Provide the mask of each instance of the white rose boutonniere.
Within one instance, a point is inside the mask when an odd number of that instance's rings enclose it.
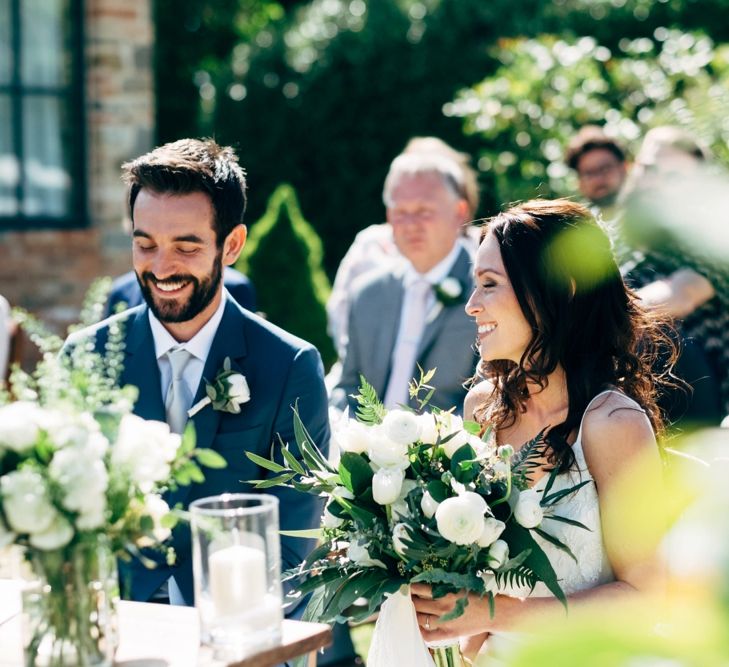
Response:
[[[450,306],[460,303],[462,299],[464,291],[464,286],[459,280],[452,276],[448,276],[438,283],[433,286],[436,297],[444,306]]]
[[[187,416],[192,417],[209,404],[216,410],[237,414],[241,411],[241,405],[249,401],[251,397],[249,388],[245,376],[232,370],[230,358],[226,356],[222,369],[211,384],[206,381],[206,390],[207,396],[190,408]]]

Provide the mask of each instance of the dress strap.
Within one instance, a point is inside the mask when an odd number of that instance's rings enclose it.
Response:
[[[581,451],[582,447],[581,441],[582,429],[584,420],[592,405],[598,398],[606,394],[613,393],[623,397],[633,404],[638,410],[644,413],[645,412],[638,402],[621,391],[614,388],[609,388],[600,392],[592,398],[586,407],[581,419],[577,437],[573,445],[573,449],[579,448]]]

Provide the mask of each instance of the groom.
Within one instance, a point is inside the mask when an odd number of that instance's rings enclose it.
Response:
[[[166,421],[177,433],[185,428],[188,409],[206,396],[206,386],[223,370],[224,360],[230,358],[233,370],[246,378],[251,396],[237,415],[206,406],[192,417],[199,447],[215,449],[228,462],[225,469],[204,469],[205,481],[182,488],[168,500],[186,507],[195,499],[216,494],[254,491],[248,480],[263,478],[268,474],[244,455],[248,451],[267,457],[280,436],[296,453],[291,406],[298,403],[299,412],[314,441],[326,452],[329,439],[326,395],[319,352],[310,345],[238,306],[221,284],[222,269],[235,263],[244,245],[245,174],[232,150],[209,140],[184,139],[158,148],[122,167],[129,190],[129,209],[133,225],[133,266],[146,302],[70,337],[70,345],[94,335],[97,348],[103,351],[110,324],[124,319],[125,355],[121,384],[137,385],[140,394],[134,410],[142,418]],[[150,570],[136,560],[122,574],[130,579],[132,600],[169,600],[173,603],[193,605],[193,587],[190,528],[182,525],[173,532],[173,545],[178,559],[172,567],[162,563]],[[316,498],[276,487],[268,492],[278,495],[281,530],[317,527],[321,508]],[[305,540],[284,537],[281,542],[282,568],[294,567],[305,557],[312,545]]]

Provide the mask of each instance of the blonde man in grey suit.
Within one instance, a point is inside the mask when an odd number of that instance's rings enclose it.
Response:
[[[360,373],[372,384],[388,408],[410,403],[407,381],[418,375],[417,367],[437,370],[431,384],[437,389],[430,404],[446,409],[454,407],[460,412],[465,394],[464,381],[472,376],[477,361],[472,347],[476,336],[475,324],[465,314],[463,306],[472,289],[471,258],[461,239],[462,228],[468,222],[470,209],[465,194],[462,168],[452,160],[442,155],[424,153],[403,153],[394,160],[385,182],[383,197],[396,245],[403,258],[401,262],[362,276],[356,284],[349,314],[348,338],[343,358],[342,376],[331,395],[331,404],[339,408],[356,405],[351,397],[357,391]]]

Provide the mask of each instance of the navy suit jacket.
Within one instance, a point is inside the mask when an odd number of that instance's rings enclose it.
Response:
[[[181,488],[168,498],[169,504],[181,503],[184,508],[194,499],[230,492],[254,492],[248,480],[265,478],[271,474],[247,459],[246,450],[269,458],[273,446],[277,459],[281,458],[278,434],[298,456],[294,435],[292,407],[296,402],[303,421],[314,441],[327,454],[329,431],[326,391],[320,355],[314,347],[242,308],[224,291],[225,310],[205,365],[202,379],[193,404],[205,397],[205,379],[212,381],[222,368],[225,357],[230,357],[233,369],[246,377],[251,393],[250,401],[242,405],[240,414],[221,413],[208,405],[193,417],[198,447],[214,449],[227,460],[225,469],[203,468],[205,482]],[[74,345],[90,336],[95,336],[97,350],[103,352],[110,321],[125,320],[125,364],[120,383],[138,386],[139,396],[133,412],[146,419],[165,421],[165,408],[147,306],[143,305],[126,311],[71,336],[66,345]],[[171,567],[162,562],[154,569],[148,569],[137,560],[122,568],[122,579],[130,579],[132,600],[148,601],[166,579],[173,575],[187,604],[194,604],[190,531],[188,525],[179,525],[173,532],[172,545],[177,553],[177,563]],[[266,490],[279,498],[280,530],[304,529],[318,526],[322,508],[318,498],[282,488]],[[296,566],[314,546],[313,541],[283,536],[281,543],[282,570]]]
[[[110,290],[106,307],[106,317],[116,313],[118,304],[124,302],[127,308],[133,308],[143,303],[143,296],[134,272],[130,271],[114,280]],[[251,311],[256,312],[256,296],[254,287],[249,278],[231,267],[225,267],[223,274],[223,282],[225,287],[238,304]]]

